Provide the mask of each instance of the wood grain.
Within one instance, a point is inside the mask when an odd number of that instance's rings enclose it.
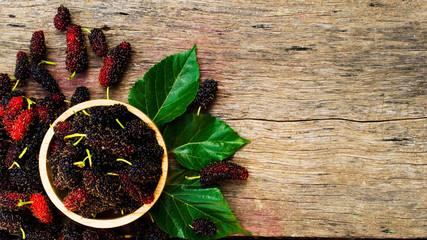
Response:
[[[219,81],[219,93],[210,113],[226,121],[244,137],[253,140],[234,155],[234,161],[247,167],[251,174],[248,182],[220,185],[228,202],[245,229],[257,236],[412,238],[427,236],[427,138],[426,134],[427,4],[424,0],[280,1],[118,1],[73,1],[65,0],[60,3],[70,8],[74,22],[88,28],[104,27],[109,45],[113,46],[125,40],[131,43],[133,48],[132,58],[120,84],[110,92],[112,98],[126,102],[130,88],[152,65],[168,55],[189,49],[196,43],[202,79],[213,78]],[[0,1],[0,8],[0,72],[13,73],[17,50],[27,51],[32,32],[41,29],[45,31],[49,59],[59,64],[49,68],[68,98],[78,85],[89,86],[93,99],[105,97],[105,91],[96,80],[102,61],[89,50],[89,70],[70,81],[65,79],[70,75],[65,69],[65,34],[55,30],[52,19],[56,12],[56,3],[38,0],[34,1]],[[25,88],[30,96],[40,96],[46,93],[31,80]]]

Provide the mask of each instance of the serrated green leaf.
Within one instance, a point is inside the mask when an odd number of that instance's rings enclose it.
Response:
[[[186,108],[194,99],[197,93],[199,84],[199,68],[196,56],[196,44],[191,50],[168,56],[148,70],[142,79],[138,80],[131,89],[128,99],[129,103],[144,112],[160,129],[166,123],[171,121],[185,112]]]
[[[166,233],[175,237],[190,239],[215,239],[225,237],[234,233],[240,233],[251,234],[243,229],[232,212],[226,201],[217,187],[201,187],[199,179],[186,179],[185,176],[192,176],[197,175],[196,171],[176,169],[169,172],[165,188],[159,199],[150,211],[158,226],[163,229]],[[196,234],[190,226],[192,222],[195,218],[208,218],[216,224],[218,230],[215,236],[208,237]]]
[[[186,113],[167,126],[164,132],[163,136],[167,145],[172,151],[178,161],[186,168],[194,170],[200,170],[215,161],[220,161],[232,155],[242,146],[250,141],[241,137],[230,127],[223,121],[210,115],[202,114],[198,116],[196,114]]]

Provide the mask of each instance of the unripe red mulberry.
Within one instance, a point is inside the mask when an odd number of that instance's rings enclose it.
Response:
[[[31,196],[30,201],[32,201],[33,202],[30,207],[35,217],[39,219],[40,221],[44,223],[48,223],[53,221],[53,216],[51,211],[49,207],[49,203],[45,196],[39,193],[36,193]]]
[[[30,67],[27,55],[25,52],[21,51],[20,50],[17,54],[16,64],[15,71],[15,78],[19,79],[21,82],[26,80],[29,79],[31,74]]]
[[[220,161],[222,162],[217,162],[213,163],[201,170],[200,175],[200,181],[202,185],[208,185],[215,184],[221,181],[230,180],[246,180],[249,176],[247,169],[234,163],[229,162],[225,161]]]
[[[11,99],[6,107],[4,111],[4,115],[3,122],[4,128],[7,132],[11,133],[16,120],[21,113],[24,109],[26,103],[23,97],[19,96]]]
[[[68,121],[62,121],[60,122],[56,122],[58,123],[54,126],[54,130],[55,134],[58,138],[62,139],[66,136],[72,133],[70,133],[72,127],[71,123]]]
[[[122,73],[129,59],[131,49],[131,45],[125,41],[120,44],[112,49],[104,59],[103,65],[100,71],[99,79],[101,86],[108,87],[113,85],[117,83],[120,79]]]
[[[26,205],[18,206],[19,202],[25,202],[29,200],[30,199],[30,195],[25,193],[19,193],[13,192],[9,193],[5,192],[1,192],[3,193],[0,193],[0,209],[6,209],[12,211],[19,211],[23,210],[27,207]]]
[[[32,109],[27,109],[22,112],[18,117],[13,127],[11,134],[12,139],[19,141],[20,140],[25,136],[30,126],[34,120],[34,108],[30,108]]]
[[[70,211],[78,211],[82,205],[86,204],[86,203],[90,198],[90,196],[87,190],[83,188],[79,188],[72,191],[68,194],[64,201],[64,206]]]
[[[104,57],[107,53],[108,48],[107,45],[105,36],[101,28],[94,28],[88,36],[90,43],[92,49],[96,55],[100,57]]]
[[[46,48],[45,41],[44,32],[40,30],[33,33],[30,45],[30,56],[31,64],[34,65],[38,64],[41,60],[45,59],[46,55]]]
[[[70,12],[69,12],[68,8],[65,7],[61,5],[61,6],[58,7],[58,11],[54,18],[54,24],[57,29],[61,31],[62,31],[66,30],[66,28],[71,22]]]
[[[72,25],[67,28],[67,32],[66,36],[67,40],[66,61],[66,69],[72,73],[76,72],[77,73],[83,72],[87,67],[88,60],[87,57],[86,47],[84,44],[84,36],[82,33],[81,27],[77,25]]]

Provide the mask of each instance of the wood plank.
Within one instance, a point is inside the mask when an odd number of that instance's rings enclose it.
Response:
[[[224,1],[214,0],[209,2],[196,0],[182,1],[74,1],[67,0],[60,2],[70,9],[74,22],[88,28],[104,26],[109,45],[113,46],[125,40],[133,45],[132,58],[120,84],[111,90],[111,98],[126,102],[129,89],[152,65],[168,55],[189,49],[196,43],[202,79],[213,78],[220,82],[218,98],[209,112],[224,120],[252,142],[235,154],[234,161],[248,167],[251,174],[249,181],[222,185],[226,198],[244,227],[256,236],[411,238],[427,236],[427,188],[426,135],[427,5],[424,0],[402,1],[395,0],[311,1]],[[105,97],[105,90],[99,84],[97,78],[102,61],[89,50],[89,70],[70,81],[66,79],[70,74],[65,69],[65,34],[54,29],[53,18],[56,12],[56,3],[48,4],[43,1],[0,1],[0,72],[13,73],[17,50],[27,51],[32,32],[40,29],[45,31],[49,59],[58,63],[56,67],[48,66],[68,99],[76,87],[82,85],[89,86],[93,99]],[[36,82],[30,81],[25,88],[29,96],[40,96],[46,93]]]

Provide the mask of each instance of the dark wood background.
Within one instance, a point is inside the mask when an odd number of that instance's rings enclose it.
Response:
[[[2,1],[0,3],[0,71],[13,76],[16,54],[20,49],[28,53],[31,36],[34,31],[43,30],[46,37],[48,59],[58,64],[49,68],[68,100],[76,87],[82,85],[89,87],[92,99],[105,98],[105,90],[97,81],[102,61],[89,50],[89,70],[71,80],[66,80],[70,73],[65,70],[66,35],[56,30],[52,22],[59,2],[70,9],[73,22],[87,28],[103,27],[110,46],[114,46],[123,41],[131,42],[133,49],[132,58],[120,84],[110,91],[111,99],[126,101],[130,88],[152,65],[168,55],[187,50],[196,44],[202,79],[212,78],[219,81],[219,94],[210,112],[225,121],[238,131],[240,135],[252,141],[234,155],[233,161],[247,167],[251,173],[248,182],[220,185],[235,214],[245,228],[256,236],[313,237],[421,238],[427,236],[427,136],[426,117],[427,2],[422,0],[282,1],[174,1],[112,1],[83,0],[41,1]],[[31,80],[24,88],[30,96],[40,97],[47,94],[38,84]]]

